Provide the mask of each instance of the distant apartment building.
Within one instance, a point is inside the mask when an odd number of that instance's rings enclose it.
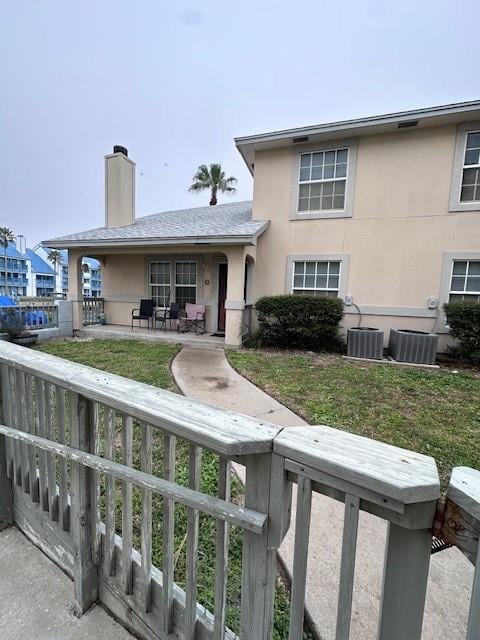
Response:
[[[60,262],[55,264],[49,259],[50,250],[38,245],[31,249],[26,247],[26,238],[20,234],[9,246],[6,251],[0,250],[0,295],[5,295],[15,299],[23,297],[50,297],[55,294],[68,295],[68,254],[67,250],[60,250]],[[83,293],[84,297],[101,297],[101,267],[99,262],[92,258],[84,258],[82,262]]]

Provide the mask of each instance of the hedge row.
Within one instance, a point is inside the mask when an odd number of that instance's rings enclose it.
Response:
[[[259,328],[253,339],[258,346],[262,344],[315,350],[336,349],[340,347],[339,326],[343,316],[343,303],[342,299],[319,296],[287,295],[261,297],[256,303],[256,309],[258,313]]]
[[[459,340],[460,346],[458,351],[461,356],[471,360],[480,365],[480,303],[469,301],[459,301],[445,304],[444,308],[451,336]]]

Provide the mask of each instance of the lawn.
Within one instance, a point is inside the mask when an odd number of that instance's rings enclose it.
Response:
[[[462,465],[480,468],[480,377],[474,373],[449,369],[431,370],[417,368],[349,362],[338,356],[313,356],[278,353],[241,351],[228,353],[229,360],[238,371],[312,424],[325,424],[432,456],[436,459],[444,487],[452,467]]]
[[[178,391],[169,366],[178,350],[178,346],[126,340],[70,341],[45,342],[36,348],[40,351],[166,389]],[[201,515],[199,531],[198,600],[212,612],[214,603],[215,555],[215,520]],[[229,568],[227,591],[227,624],[235,632],[239,632],[239,625],[242,561],[242,531],[236,527],[230,527]],[[175,513],[175,580],[179,586],[185,588],[185,559],[186,509],[177,505]],[[286,640],[288,636],[289,603],[283,583],[278,580],[276,598],[274,640]],[[153,522],[152,561],[156,567],[162,567],[162,497],[154,495],[153,500]],[[218,456],[204,450],[202,460],[202,492],[217,496],[218,478]],[[188,444],[179,440],[177,446],[176,469],[176,481],[186,486],[188,480]],[[141,499],[139,490],[133,489],[134,524],[134,545],[140,549]],[[163,470],[163,445],[161,437],[157,436],[154,440],[152,455],[153,459],[153,472],[161,477]],[[232,478],[232,501],[241,503],[243,499],[243,488],[240,482]],[[117,533],[121,536],[121,503],[120,486],[118,482],[116,513]],[[134,432],[134,462],[139,460],[140,427],[136,425]],[[116,447],[116,460],[121,461],[119,446]],[[306,632],[304,638],[311,638]]]

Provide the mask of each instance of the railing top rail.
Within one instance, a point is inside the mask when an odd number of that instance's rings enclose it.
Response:
[[[357,486],[367,489],[403,504],[417,503],[437,500],[440,496],[440,483],[435,460],[427,456],[326,426],[309,426],[283,430],[276,438],[274,444],[274,451],[286,458]],[[308,476],[308,469],[304,474]]]
[[[233,456],[269,452],[273,447],[273,439],[281,429],[270,424],[229,411],[212,407],[177,394],[53,356],[1,341],[0,347],[0,364],[11,366],[104,404],[128,415],[226,456]]]

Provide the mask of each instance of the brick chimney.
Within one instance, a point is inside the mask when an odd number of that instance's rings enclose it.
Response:
[[[135,222],[135,162],[128,158],[128,152],[126,148],[117,144],[113,149],[113,154],[105,155],[105,227],[112,228],[126,226]]]

